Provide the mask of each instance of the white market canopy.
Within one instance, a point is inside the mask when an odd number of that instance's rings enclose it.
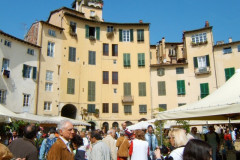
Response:
[[[157,115],[157,119],[160,120],[180,120],[178,119],[187,120],[221,120],[236,119],[240,119],[240,70],[236,70],[238,71],[222,86],[214,92],[208,96],[194,103],[187,105],[179,107],[179,108],[167,111],[159,112]]]
[[[150,125],[152,125],[153,128],[155,128],[155,125],[153,123],[146,121],[143,121],[139,122],[133,125],[131,125],[127,127],[129,131],[130,130],[134,130],[143,129],[148,129],[146,128]]]
[[[88,123],[81,120],[78,120],[65,117],[57,116],[46,116],[36,115],[28,113],[19,113],[21,114],[16,114],[19,116],[23,118],[27,118],[28,116],[28,118],[36,120],[38,123],[43,124],[58,124],[62,121],[64,120],[68,120],[69,121],[73,123],[71,124],[78,126],[76,125],[86,126],[90,126],[92,125]]]

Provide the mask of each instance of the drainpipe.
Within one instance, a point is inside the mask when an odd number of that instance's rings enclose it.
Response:
[[[38,75],[37,79],[38,77],[37,84],[37,90],[36,103],[36,107],[35,114],[38,115],[38,104],[39,94],[40,90],[39,92],[40,88],[39,90],[40,75],[41,62],[40,57],[41,59],[42,49],[42,45],[43,37],[42,39],[43,35],[42,37],[43,33],[43,25],[42,23],[41,33],[41,37],[40,44],[41,48],[40,49],[38,57],[39,55],[39,64]],[[41,23],[42,22],[39,22],[39,28]]]
[[[218,83],[216,69],[216,64],[214,52],[214,44],[212,32],[211,33],[211,39],[213,44],[212,47],[213,60],[214,64],[214,71],[215,77],[216,89],[218,89]]]

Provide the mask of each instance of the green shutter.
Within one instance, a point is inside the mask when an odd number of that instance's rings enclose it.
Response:
[[[124,53],[123,56],[124,67],[130,67],[130,54],[128,53]]]
[[[37,67],[33,67],[33,73],[32,77],[33,79],[37,79]]]
[[[138,53],[138,66],[145,66],[145,54],[143,53]]]
[[[231,78],[234,74],[235,72],[235,68],[234,67],[232,68],[225,68],[225,77],[226,81]]]
[[[180,95],[185,95],[185,80],[178,80],[177,83],[177,94]]]
[[[200,83],[200,88],[201,98],[203,98],[207,96],[208,94],[209,96],[209,87],[208,83],[202,83],[201,85]]]
[[[89,26],[87,25],[85,25],[85,29],[86,29],[85,33],[85,37],[88,38],[89,38]]]
[[[23,72],[22,70],[23,74],[22,76],[25,78],[27,78],[27,74],[26,76],[27,72],[26,74],[27,70],[27,65],[23,64]]]
[[[124,96],[130,96],[131,94],[131,83],[124,83]]]
[[[194,68],[198,68],[198,62],[197,57],[193,57],[194,63]]]
[[[206,65],[209,67],[210,66],[209,55],[206,55]]]
[[[75,92],[75,79],[68,78],[67,81],[67,94],[74,94]]]
[[[159,81],[158,84],[158,95],[161,96],[166,95],[166,92],[165,81]]]
[[[119,29],[119,41],[122,42],[122,29]]]
[[[144,82],[139,82],[139,96],[146,96],[146,83]]]
[[[130,41],[132,42],[134,40],[133,35],[133,29],[130,29]]]
[[[99,40],[100,40],[100,27],[96,27],[96,39]]]
[[[88,81],[88,101],[95,101],[95,82],[93,81]]]

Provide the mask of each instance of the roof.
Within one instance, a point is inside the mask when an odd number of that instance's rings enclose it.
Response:
[[[13,39],[18,41],[22,43],[24,43],[28,45],[30,45],[34,47],[41,48],[40,46],[34,44],[23,40],[11,35],[4,32],[0,30],[0,34],[1,34],[5,36]]]
[[[221,44],[214,45],[214,47],[223,47],[231,45],[240,44],[240,41],[233,41],[235,42]]]
[[[53,11],[51,11],[49,16],[47,22],[49,22],[51,15],[62,10],[67,10],[75,13],[80,15],[84,15],[84,13],[71,9],[66,7],[62,7],[62,8],[57,9]]]
[[[60,30],[64,30],[64,28],[54,25],[44,21],[38,21],[40,22],[47,25]]]
[[[184,43],[182,42],[165,42],[165,44],[170,44],[179,45]],[[161,43],[161,42],[160,41],[160,43]]]
[[[186,33],[190,33],[194,32],[201,31],[209,29],[212,29],[214,27],[210,26],[208,27],[206,27],[198,29],[186,31],[184,31],[184,35]]]

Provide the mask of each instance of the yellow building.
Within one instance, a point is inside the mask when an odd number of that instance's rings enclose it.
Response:
[[[204,27],[196,30],[184,31],[183,36],[183,42],[165,42],[165,38],[162,39],[157,46],[154,54],[152,55],[157,59],[151,61],[151,73],[152,99],[152,107],[155,112],[168,109],[171,109],[187,104],[197,101],[213,92],[217,88],[215,62],[213,54],[213,49],[214,43],[212,33],[212,28],[207,21]],[[155,50],[152,48],[152,54]]]
[[[104,126],[105,128],[118,127],[122,122],[135,123],[142,118],[151,119],[150,65],[150,52],[149,23],[144,23],[140,20],[139,23],[120,23],[104,22],[102,19],[102,1],[95,2],[87,0],[75,1],[73,4],[74,9],[70,9],[64,7],[51,12],[49,17],[46,22],[41,21],[33,24],[27,35],[26,40],[42,46],[40,62],[40,78],[38,104],[38,114],[45,115],[60,115],[77,119],[83,119],[91,123],[93,128],[100,128]]]

